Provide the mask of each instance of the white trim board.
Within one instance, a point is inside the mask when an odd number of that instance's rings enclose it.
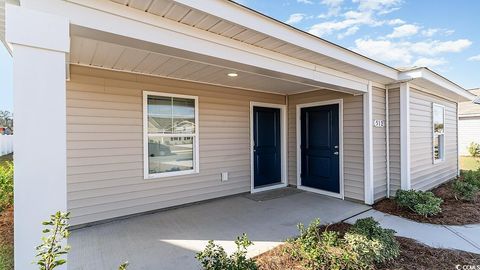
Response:
[[[411,160],[410,153],[411,155],[410,146],[410,86],[408,82],[400,84],[400,153],[401,189],[405,190],[409,190],[411,187],[411,171],[410,173],[411,163],[410,165]]]
[[[343,144],[343,99],[335,99],[331,100],[310,103],[298,104],[296,106],[296,158],[297,158],[296,162],[297,188],[300,189],[312,192],[330,196],[342,199],[344,199],[344,167]],[[304,108],[320,106],[327,105],[331,105],[334,104],[338,104],[339,106],[339,171],[340,193],[333,193],[331,192],[304,186],[301,185],[301,120],[301,109]]]
[[[265,191],[285,187],[288,185],[288,174],[287,151],[287,109],[286,105],[282,104],[255,102],[251,101],[250,104],[250,175],[251,181],[250,192],[253,193]],[[253,118],[253,107],[260,107],[275,108],[280,109],[281,137],[281,183],[269,186],[257,188],[254,187],[254,156],[253,152],[254,146],[254,140],[253,127],[254,123]]]
[[[370,205],[374,203],[374,183],[373,160],[373,91],[372,84],[373,83],[369,82],[368,87],[368,92],[363,95],[363,117],[364,153],[364,199],[365,203]]]

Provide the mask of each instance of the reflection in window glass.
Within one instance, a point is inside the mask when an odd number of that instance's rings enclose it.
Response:
[[[181,97],[174,97],[163,94],[159,95],[149,93],[146,97],[147,104],[147,109],[145,117],[147,117],[148,127],[145,140],[148,141],[148,153],[145,171],[149,177],[154,177],[161,176],[162,173],[172,173],[170,175],[183,171],[196,171],[198,162],[196,155],[196,139],[197,139],[195,114],[196,106],[195,98]]]
[[[149,137],[148,150],[149,172],[151,174],[170,172],[189,170],[193,170],[193,155],[194,137]]]
[[[433,140],[434,162],[444,160],[445,152],[445,109],[443,106],[437,104],[433,104]]]

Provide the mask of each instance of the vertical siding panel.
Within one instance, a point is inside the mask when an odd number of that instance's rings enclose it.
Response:
[[[317,91],[293,95],[289,96],[288,102],[289,106],[288,111],[288,145],[289,183],[293,185],[297,184],[296,165],[297,160],[296,123],[296,105],[300,104],[330,100],[335,99],[343,99],[344,119],[344,150],[344,174],[345,196],[347,198],[364,201],[364,183],[363,160],[363,100],[361,95],[357,96],[326,90]]]

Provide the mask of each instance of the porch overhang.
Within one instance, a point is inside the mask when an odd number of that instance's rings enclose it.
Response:
[[[75,62],[75,37],[122,46],[126,49],[139,50],[154,55],[158,54],[193,62],[196,65],[206,65],[246,74],[245,78],[258,78],[266,82],[268,77],[271,81],[280,80],[292,86],[297,85],[288,89],[278,89],[278,93],[291,94],[321,89],[327,89],[355,94],[361,94],[368,91],[368,80],[353,75],[280,53],[245,43],[213,33],[205,31],[159,16],[108,1],[102,2],[88,0],[80,1],[52,1],[47,5],[40,1],[27,0],[21,3],[26,7],[65,17],[69,19],[71,27],[72,45],[71,64],[89,65],[118,70],[114,67],[103,67],[91,62],[92,59],[79,59]],[[237,84],[228,86],[250,89],[253,87]],[[136,70],[120,69],[124,71],[144,73]],[[271,89],[260,89],[255,90],[272,92]]]

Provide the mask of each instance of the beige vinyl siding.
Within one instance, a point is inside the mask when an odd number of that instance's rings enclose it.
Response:
[[[460,155],[466,156],[470,156],[468,149],[469,145],[473,142],[480,143],[480,115],[475,117],[461,117],[459,121],[459,145]],[[480,105],[476,105],[479,106],[480,108]]]
[[[250,101],[285,104],[285,96],[234,89],[124,73],[72,66],[71,71],[71,79],[67,84],[67,173],[68,209],[72,214],[71,224],[75,225],[189,203],[249,191],[250,187],[250,135],[249,131]],[[199,140],[200,153],[199,174],[144,180],[143,169],[142,90],[199,96]],[[229,172],[229,180],[225,182],[220,181],[221,172]]]
[[[400,153],[400,88],[393,88],[388,90],[389,92],[389,133],[390,149],[389,147],[390,155],[390,195],[394,196],[396,191],[401,188]]]
[[[337,99],[343,99],[344,123],[343,129],[344,131],[343,137],[344,143],[344,175],[345,197],[347,198],[364,201],[364,184],[363,161],[363,96],[358,96],[326,90],[317,91],[293,95],[288,96],[288,161],[289,183],[293,185],[297,185],[296,164],[297,147],[296,142],[296,104],[302,104]]]
[[[411,189],[427,190],[455,177],[457,173],[457,110],[456,103],[448,101],[433,95],[411,88],[410,97],[410,102],[411,162]],[[433,138],[432,107],[433,102],[445,106],[445,160],[433,165]]]
[[[386,196],[386,184],[387,172],[386,165],[387,167],[386,158],[386,127],[373,127],[373,166],[374,188],[374,200],[378,200]],[[373,120],[386,120],[385,89],[373,87],[372,100],[372,104]]]

